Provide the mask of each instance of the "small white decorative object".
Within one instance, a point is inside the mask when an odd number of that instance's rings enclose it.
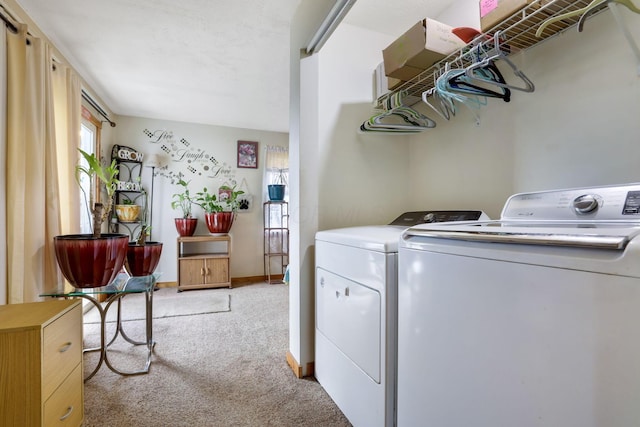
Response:
[[[140,191],[141,188],[139,183],[132,182],[126,181],[117,181],[116,189],[120,191]]]
[[[129,150],[123,149],[118,150],[118,158],[122,160],[129,160],[130,153]]]

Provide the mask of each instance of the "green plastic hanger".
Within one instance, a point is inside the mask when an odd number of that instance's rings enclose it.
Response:
[[[625,6],[631,11],[635,13],[640,14],[640,9],[635,6],[631,0],[605,0],[598,5],[606,3],[607,5],[612,2],[620,4]],[[587,17],[600,10],[597,6],[595,6],[583,13],[578,23],[578,32],[582,32],[583,28],[585,22]]]

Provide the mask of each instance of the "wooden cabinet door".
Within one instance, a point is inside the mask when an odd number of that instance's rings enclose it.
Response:
[[[209,258],[205,260],[206,270],[205,283],[214,284],[221,283],[225,283],[229,282],[229,262],[228,258]]]
[[[199,285],[204,283],[205,263],[203,259],[181,259],[180,262],[180,286],[184,286]]]

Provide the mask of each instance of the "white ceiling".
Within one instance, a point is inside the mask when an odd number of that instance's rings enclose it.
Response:
[[[301,0],[154,0],[55,0],[16,0],[114,114],[264,130],[288,132],[289,80],[289,25]],[[399,36],[423,16],[436,16],[454,0],[358,0],[343,22]]]

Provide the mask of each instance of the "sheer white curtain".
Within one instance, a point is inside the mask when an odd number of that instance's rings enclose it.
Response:
[[[79,160],[78,150],[81,138],[80,134],[82,110],[81,103],[81,80],[71,68],[61,64],[57,64],[52,75],[52,83],[55,117],[56,147],[56,160],[58,169],[59,198],[61,226],[61,234],[75,234],[80,233],[80,223],[79,210],[70,208],[77,206],[81,203],[77,184],[75,180],[75,167]]]
[[[271,146],[267,145],[265,148],[265,156],[263,182],[263,201],[269,201],[267,186],[271,184],[277,184],[277,178],[281,175],[283,176],[286,184],[288,183],[289,167],[289,152],[288,148],[279,146]],[[288,201],[288,184],[285,190],[285,201]]]

